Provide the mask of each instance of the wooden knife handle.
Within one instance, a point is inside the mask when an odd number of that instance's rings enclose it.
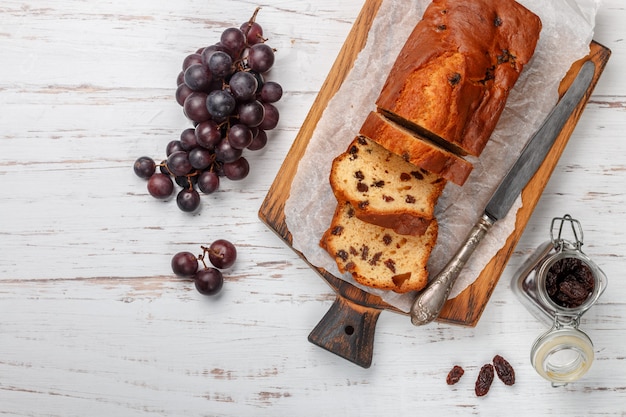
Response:
[[[364,368],[369,368],[371,364],[373,355],[373,346],[376,323],[382,310],[376,308],[366,307],[355,303],[341,296],[337,296],[333,304],[322,319],[309,335],[308,340],[312,343],[356,364]]]

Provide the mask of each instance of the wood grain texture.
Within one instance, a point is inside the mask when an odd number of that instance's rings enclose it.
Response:
[[[148,197],[144,181],[134,177],[131,164],[139,155],[163,156],[165,145],[190,125],[173,99],[176,77],[184,56],[202,45],[216,42],[222,29],[247,19],[257,4],[242,1],[152,0],[90,2],[71,0],[44,2],[5,0],[0,6],[0,104],[0,399],[0,416],[24,417],[123,416],[127,417],[186,416],[301,416],[462,415],[501,416],[503,410],[520,410],[516,415],[617,417],[624,416],[626,363],[623,344],[626,321],[626,282],[621,277],[626,259],[626,198],[623,190],[626,171],[626,81],[622,70],[626,65],[626,10],[622,0],[602,0],[594,38],[613,53],[476,327],[439,324],[415,329],[406,317],[383,310],[378,316],[373,361],[367,370],[310,343],[307,336],[336,300],[335,292],[292,250],[257,218],[259,209],[363,7],[365,0],[266,1],[258,17],[277,52],[276,63],[268,78],[281,82],[286,93],[278,104],[282,116],[267,150],[250,155],[252,175],[242,182],[225,182],[220,192],[203,199],[201,212],[191,215],[179,212],[173,201],[159,202]],[[568,212],[580,220],[585,232],[585,252],[605,270],[610,285],[598,304],[584,316],[580,326],[594,341],[596,360],[584,379],[563,389],[553,389],[533,371],[528,358],[532,342],[544,329],[515,298],[508,284],[516,268],[547,236],[551,218]],[[174,252],[196,249],[218,237],[231,239],[239,249],[239,261],[228,271],[223,292],[216,299],[199,296],[192,283],[172,276],[169,263]],[[488,396],[476,399],[472,387],[479,368],[496,354],[504,355],[516,369],[517,381],[511,388],[495,382]],[[467,370],[460,383],[448,388],[444,377],[455,363]]]

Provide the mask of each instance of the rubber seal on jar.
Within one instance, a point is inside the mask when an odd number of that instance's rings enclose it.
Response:
[[[541,336],[536,340],[531,350],[531,363],[540,376],[551,382],[553,386],[561,386],[579,380],[591,367],[594,357],[593,345],[591,339],[583,332],[575,328],[569,328],[552,329]]]

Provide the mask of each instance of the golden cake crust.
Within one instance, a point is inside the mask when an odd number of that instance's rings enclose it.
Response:
[[[422,136],[387,118],[379,112],[370,112],[360,130],[361,134],[367,137],[416,166],[424,169],[431,173],[436,174],[458,185],[463,185],[473,169],[472,164],[460,156],[448,151]]]
[[[504,108],[509,93],[524,67],[533,55],[541,29],[541,21],[535,14],[513,0],[434,0],[427,8],[422,19],[416,26],[402,49],[390,72],[376,104],[381,109],[392,114],[420,133],[441,139],[459,153],[477,156],[482,152]]]

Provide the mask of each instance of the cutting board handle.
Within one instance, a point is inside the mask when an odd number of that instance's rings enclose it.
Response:
[[[382,310],[376,308],[366,307],[355,303],[341,296],[337,296],[333,304],[322,319],[309,335],[308,340],[312,343],[356,364],[364,368],[369,368],[372,362],[374,337],[377,320]]]

